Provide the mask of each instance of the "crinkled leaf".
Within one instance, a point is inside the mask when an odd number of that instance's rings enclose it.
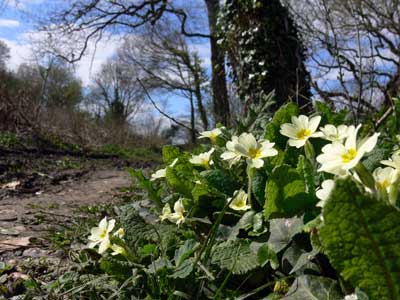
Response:
[[[285,297],[281,298],[283,300],[343,300],[343,296],[337,283],[337,282],[331,279],[317,276],[309,275],[303,275],[296,278]]]
[[[252,270],[259,266],[259,264],[256,253],[253,252],[250,247],[250,241],[242,239],[236,239],[238,240],[224,242],[217,245],[213,247],[212,256],[212,263],[218,265],[222,269],[226,269],[232,271],[233,274],[244,274],[251,270]]]
[[[221,169],[214,169],[216,170],[211,170],[203,171],[200,175],[204,177],[208,184],[210,186],[218,191],[223,193],[229,196],[233,195],[234,191],[240,188],[240,186],[228,173]]]
[[[396,208],[379,201],[360,191],[356,183],[349,179],[344,179],[336,181],[335,188],[324,207],[323,213],[324,217],[324,225],[320,230],[320,236],[323,247],[332,264],[344,278],[354,286],[358,287],[368,294],[371,300],[379,300],[383,299],[394,300],[400,300],[400,213]]]
[[[249,229],[253,226],[253,220],[255,213],[255,211],[250,210],[252,211],[247,211],[236,224],[232,229],[232,230],[229,236],[228,240],[231,240],[236,239],[236,238],[239,233],[240,229],[248,230]]]
[[[178,172],[177,167],[173,168],[167,167],[166,170],[166,180],[173,190],[188,198],[192,196],[193,183],[189,180],[183,176]]]
[[[255,197],[255,198],[261,207],[263,207],[265,202],[265,190],[266,182],[268,177],[264,169],[261,170],[257,171],[254,176],[252,182],[252,190]]]
[[[265,216],[266,219],[284,217],[291,217],[304,212],[305,208],[312,206],[315,202],[314,195],[306,193],[306,185],[303,176],[298,173],[297,170],[287,165],[283,165],[275,168],[267,181],[266,189]]]
[[[167,145],[163,147],[162,151],[163,161],[166,165],[170,165],[175,159],[180,157],[182,154],[180,150],[177,147],[169,145]]]
[[[190,256],[191,256],[194,251],[196,246],[198,243],[194,240],[186,240],[185,243],[176,250],[174,260],[175,258],[175,264],[176,266],[180,266],[185,259]]]
[[[190,275],[193,270],[193,266],[194,262],[193,258],[189,258],[185,260],[177,267],[176,268],[174,272],[170,277],[175,278],[185,278]]]

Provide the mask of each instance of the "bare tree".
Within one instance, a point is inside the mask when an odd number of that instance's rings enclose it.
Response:
[[[107,116],[121,125],[128,123],[133,118],[140,108],[144,99],[143,91],[135,79],[139,76],[138,70],[114,58],[113,58],[102,65],[102,67],[98,74],[95,76],[89,97],[95,105],[97,105],[102,108],[102,114]]]
[[[4,70],[6,69],[6,65],[7,61],[10,57],[10,50],[6,43],[2,41],[0,41],[0,70]]]
[[[347,107],[352,111],[355,121],[363,114],[376,111],[382,104],[387,107],[393,106],[392,98],[400,93],[400,2],[396,0],[375,1],[371,0],[306,0],[301,2],[290,0],[286,0],[294,13],[303,35],[306,39],[310,58],[308,66],[313,76],[312,85],[319,96],[327,102],[335,106]]]
[[[204,0],[208,14],[209,28],[206,33],[192,31],[188,12],[175,1],[169,0],[143,0],[139,1],[117,0],[112,1],[104,0],[82,0],[72,2],[69,8],[54,13],[49,20],[45,20],[48,25],[41,28],[48,33],[49,41],[47,49],[71,62],[81,59],[88,47],[90,42],[97,41],[110,33],[120,29],[124,31],[133,29],[138,30],[145,24],[155,25],[164,18],[170,19],[179,24],[180,31],[184,36],[192,38],[210,38],[211,48],[213,110],[216,121],[225,124],[230,123],[230,109],[227,95],[224,58],[223,52],[216,42],[215,32],[219,5],[219,0]],[[75,38],[71,43],[71,36]]]
[[[147,27],[141,36],[131,36],[126,38],[124,43],[118,52],[119,58],[125,63],[130,65],[134,68],[138,68],[144,71],[146,75],[146,84],[150,90],[158,90],[176,93],[189,100],[191,109],[191,126],[192,136],[195,136],[195,106],[196,106],[204,129],[208,129],[208,116],[203,101],[203,86],[208,80],[202,67],[200,59],[196,53],[191,51],[182,35],[173,29],[166,29],[173,26],[166,24],[162,26]]]

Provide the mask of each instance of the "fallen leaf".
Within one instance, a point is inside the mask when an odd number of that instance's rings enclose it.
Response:
[[[21,182],[19,181],[13,181],[2,185],[1,188],[2,189],[6,189],[15,190],[17,186],[21,184]]]

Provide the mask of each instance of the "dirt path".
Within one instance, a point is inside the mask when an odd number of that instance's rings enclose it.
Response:
[[[0,195],[0,259],[4,261],[11,258],[26,257],[39,257],[48,255],[46,236],[50,230],[55,230],[62,224],[68,224],[73,216],[76,220],[77,214],[84,214],[78,208],[84,206],[117,201],[115,197],[119,188],[129,186],[131,182],[129,175],[124,171],[109,168],[101,170],[88,170],[82,171],[76,176],[65,176],[65,180],[60,180],[54,185],[45,185],[33,193]]]

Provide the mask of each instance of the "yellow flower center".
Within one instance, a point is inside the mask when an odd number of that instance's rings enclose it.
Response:
[[[348,163],[352,161],[357,155],[357,151],[353,148],[350,148],[346,153],[342,155],[342,162],[344,163]]]
[[[261,150],[260,148],[256,149],[254,148],[250,148],[248,152],[249,153],[249,157],[255,159],[253,158],[257,158],[261,157]]]
[[[379,185],[377,186],[383,189],[386,189],[392,184],[389,182],[390,181],[386,179],[382,181],[377,183]]]
[[[297,133],[296,135],[298,139],[302,140],[305,139],[311,135],[311,130],[307,129],[300,129]]]
[[[103,230],[100,235],[100,239],[104,239],[107,235],[107,231],[105,230]]]

